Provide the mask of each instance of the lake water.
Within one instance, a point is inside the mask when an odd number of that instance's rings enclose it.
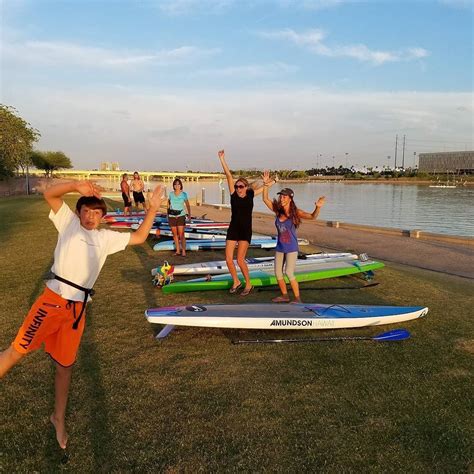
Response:
[[[462,236],[474,236],[474,187],[442,188],[431,188],[426,185],[368,184],[322,183],[278,183],[269,190],[272,199],[280,189],[287,186],[292,188],[295,194],[294,199],[298,207],[311,212],[314,208],[314,202],[320,196],[326,196],[326,203],[319,214],[319,219],[357,224],[396,228],[407,230],[417,229],[429,232]],[[202,188],[205,188],[205,199],[207,203],[222,203],[222,187],[224,183],[224,202],[229,204],[229,194],[226,183],[210,182],[185,182],[184,186],[190,198],[201,197]],[[255,211],[269,212],[259,196],[255,200]],[[172,190],[171,183],[167,183],[167,191]]]

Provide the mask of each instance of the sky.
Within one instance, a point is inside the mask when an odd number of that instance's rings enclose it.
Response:
[[[104,161],[117,161],[122,169],[219,171],[218,150],[224,148],[230,168],[306,169],[329,166],[394,166],[397,150],[397,167],[402,165],[404,136],[405,140],[404,167],[416,165],[419,152],[473,150],[473,0],[54,0],[1,0],[0,61],[0,102],[17,108],[19,114],[41,133],[38,150],[60,150],[70,157],[75,169],[95,169]]]

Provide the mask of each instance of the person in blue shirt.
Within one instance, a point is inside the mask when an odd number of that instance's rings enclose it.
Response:
[[[309,213],[297,208],[293,199],[294,195],[293,189],[285,188],[278,192],[279,199],[270,200],[268,194],[268,190],[271,180],[269,176],[269,172],[265,171],[263,176],[264,184],[263,195],[262,193],[264,203],[271,211],[275,213],[275,225],[278,233],[278,237],[275,255],[275,261],[274,268],[279,287],[281,291],[281,295],[272,299],[272,302],[279,303],[291,302],[290,301],[284,276],[284,272],[287,276],[294,295],[293,303],[301,303],[299,287],[294,274],[298,253],[298,243],[296,230],[299,226],[302,219],[317,219],[321,208],[325,202],[325,196],[320,197],[315,203],[315,208],[313,212]]]
[[[186,244],[185,231],[186,217],[191,215],[191,211],[187,193],[183,189],[182,181],[177,177],[173,182],[173,191],[169,193],[168,206],[167,210],[169,226],[171,228],[175,245],[175,255],[180,256],[186,256]]]

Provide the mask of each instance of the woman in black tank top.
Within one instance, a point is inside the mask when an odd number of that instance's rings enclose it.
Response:
[[[240,177],[235,182],[226,162],[224,150],[219,150],[218,156],[226,176],[231,197],[231,221],[227,233],[225,254],[226,256],[226,261],[229,271],[233,278],[233,284],[229,292],[233,294],[242,287],[242,283],[239,279],[234,262],[234,251],[237,246],[237,263],[245,280],[245,286],[240,295],[245,296],[249,294],[252,289],[248,268],[246,262],[246,254],[251,240],[252,232],[252,221],[253,201],[254,197],[263,191],[263,185],[255,189],[245,178]]]

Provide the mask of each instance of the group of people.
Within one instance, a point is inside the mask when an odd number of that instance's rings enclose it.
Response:
[[[57,443],[65,450],[68,439],[65,418],[73,365],[76,361],[77,353],[85,325],[87,303],[94,292],[93,287],[107,256],[125,249],[129,245],[144,244],[164,199],[164,186],[158,185],[150,195],[147,212],[138,229],[132,233],[122,233],[99,228],[101,221],[107,210],[106,205],[100,194],[100,190],[92,181],[84,180],[53,185],[43,193],[50,208],[49,217],[59,233],[54,255],[51,277],[46,283],[45,289],[32,306],[11,345],[0,354],[0,379],[27,354],[43,346],[55,364],[55,404],[50,420],[56,431]],[[255,196],[261,194],[266,205],[274,213],[278,237],[275,259],[275,271],[282,294],[272,300],[276,302],[290,302],[283,275],[288,275],[295,302],[301,301],[297,282],[294,277],[295,264],[298,253],[296,230],[302,219],[315,219],[324,203],[324,197],[318,198],[314,211],[310,213],[298,209],[293,200],[294,195],[292,189],[284,188],[278,194],[278,198],[269,200],[268,189],[276,182],[267,170],[263,173],[263,185],[250,184],[243,176],[234,180],[225,160],[225,152],[221,150],[218,155],[226,176],[231,196],[231,221],[228,229],[225,252],[227,265],[233,278],[233,284],[229,292],[235,294],[241,289],[240,296],[248,295],[252,288],[245,257],[252,237],[252,213]],[[175,240],[177,254],[186,255],[186,242],[183,235],[187,216],[191,215],[189,202],[181,181],[176,178],[173,183],[173,189],[168,198],[168,216]],[[143,182],[136,171],[130,185],[125,174],[122,183],[122,194],[125,204],[131,207],[130,193],[131,189],[136,205],[145,203]],[[81,194],[73,212],[64,200],[63,195],[75,192]],[[233,256],[237,248],[237,264],[246,280],[243,289],[237,274]]]
[[[124,215],[131,215],[132,205],[132,195],[133,197],[133,201],[138,209],[146,210],[148,207],[144,194],[145,190],[145,186],[143,181],[140,177],[138,172],[136,170],[133,174],[133,179],[129,180],[128,174],[124,172],[120,185],[122,197],[124,204]]]
[[[277,193],[278,198],[269,200],[268,189],[276,183],[276,178],[271,178],[269,171],[263,171],[263,185],[250,184],[247,179],[240,177],[235,181],[226,162],[224,150],[219,150],[218,156],[227,179],[231,200],[231,219],[227,234],[225,251],[226,263],[233,280],[233,284],[229,291],[233,295],[241,289],[240,296],[247,296],[253,290],[246,261],[246,254],[252,238],[252,214],[255,196],[262,194],[264,203],[275,215],[275,224],[277,232],[277,242],[274,266],[275,274],[282,294],[271,300],[276,303],[290,302],[284,275],[286,274],[294,295],[293,302],[297,303],[301,302],[299,287],[294,274],[299,249],[296,230],[299,226],[302,219],[316,219],[325,201],[325,196],[320,197],[315,203],[315,209],[310,213],[299,209],[294,202],[294,192],[289,188],[285,188]],[[234,262],[234,255],[237,248],[237,262],[245,281],[243,289]]]
[[[325,197],[320,197],[315,203],[315,209],[311,212],[306,212],[296,206],[294,199],[294,192],[289,188],[285,188],[277,193],[278,198],[270,200],[267,189],[276,183],[276,179],[271,177],[269,171],[263,171],[263,185],[251,184],[244,176],[234,180],[226,161],[224,150],[219,150],[218,156],[227,180],[230,195],[231,211],[231,219],[226,238],[225,256],[228,269],[233,279],[233,284],[229,291],[234,294],[240,291],[240,296],[246,296],[253,290],[246,261],[246,256],[252,237],[252,215],[255,196],[262,194],[264,203],[275,215],[275,224],[277,232],[277,243],[275,257],[275,273],[282,295],[273,298],[272,302],[290,302],[283,274],[287,275],[294,296],[293,302],[301,302],[299,287],[294,274],[299,250],[296,230],[304,219],[316,219],[325,201]],[[190,205],[187,193],[183,189],[183,182],[177,177],[173,182],[173,191],[169,193],[167,205],[168,222],[171,229],[175,246],[175,256],[186,256],[186,249],[185,226],[191,215]],[[235,252],[237,264],[245,280],[245,285],[240,281],[234,260]]]
[[[186,249],[185,226],[187,219],[191,215],[191,211],[187,193],[183,189],[183,183],[178,177],[172,182],[173,190],[169,195],[167,203],[167,208],[168,222],[171,229],[176,250],[175,255],[180,256],[186,256]],[[132,195],[133,201],[138,209],[148,210],[149,206],[149,198],[145,199],[144,190],[146,186],[136,170],[133,175],[133,179],[129,181],[127,172],[122,175],[121,188],[121,192],[124,205],[124,215],[131,215],[132,205]]]

